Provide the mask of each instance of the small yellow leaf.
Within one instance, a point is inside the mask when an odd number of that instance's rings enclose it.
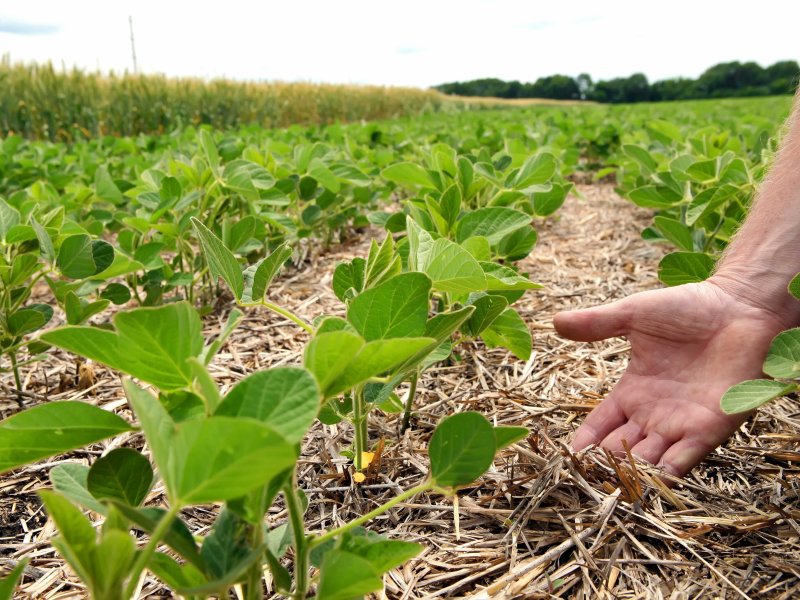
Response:
[[[353,480],[357,483],[362,483],[365,481],[366,477],[364,473],[360,472],[355,472],[353,475]]]
[[[375,456],[375,452],[361,452],[362,459],[361,460],[362,469],[366,469],[372,462]]]

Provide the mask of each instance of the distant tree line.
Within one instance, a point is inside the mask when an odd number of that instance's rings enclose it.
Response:
[[[554,75],[540,78],[531,84],[490,78],[461,82],[445,83],[434,88],[449,95],[517,98],[580,99],[611,103],[624,103],[730,97],[744,97],[789,94],[794,93],[800,79],[800,66],[796,60],[778,62],[765,68],[754,62],[727,62],[712,66],[696,79],[686,78],[671,78],[650,83],[644,74],[637,73],[627,77],[593,82],[589,74],[581,74],[574,78],[566,75]]]

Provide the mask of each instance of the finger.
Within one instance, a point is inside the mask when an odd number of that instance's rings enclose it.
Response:
[[[711,452],[716,448],[716,445],[707,443],[696,439],[683,439],[671,446],[664,454],[661,460],[660,466],[669,473],[678,477],[682,477],[698,464]]]
[[[658,465],[661,461],[663,456],[673,443],[657,432],[650,432],[647,436],[637,444],[630,449],[634,456],[647,462],[653,465]]]
[[[569,339],[586,342],[599,340],[626,335],[629,330],[631,315],[631,305],[627,298],[613,303],[593,308],[572,311],[560,312],[554,316],[554,325],[559,334]]]
[[[629,421],[606,436],[599,445],[612,452],[625,452],[625,447],[622,442],[625,441],[628,448],[632,448],[645,438],[645,434],[642,429],[638,424]]]
[[[572,445],[573,450],[578,451],[592,444],[598,444],[612,431],[622,426],[626,422],[627,418],[620,408],[614,396],[610,395],[588,415],[584,422],[577,430]]]

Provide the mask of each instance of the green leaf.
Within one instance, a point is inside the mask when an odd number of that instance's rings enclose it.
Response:
[[[334,549],[327,552],[320,569],[320,579],[316,599],[321,600],[352,600],[356,598],[361,598],[368,593],[382,589],[383,585],[383,579],[369,561],[355,554],[338,549]]]
[[[412,357],[422,360],[427,352],[432,350],[438,345],[435,339],[424,337],[405,337],[372,341],[364,345],[360,351],[353,357],[342,374],[330,383],[325,392],[326,397],[342,392],[373,377],[386,372],[390,372],[401,366],[405,369],[410,368],[409,361]]]
[[[474,236],[463,241],[460,245],[472,255],[477,261],[490,261],[492,256],[491,253],[491,247],[487,238],[482,236]]]
[[[318,333],[306,346],[304,353],[304,365],[315,377],[325,398],[331,395],[329,391],[331,384],[344,373],[353,358],[365,344],[364,340],[357,334],[349,331],[333,331],[325,333]]]
[[[50,470],[49,477],[55,491],[64,496],[73,502],[102,515],[108,514],[107,507],[98,501],[88,490],[88,479],[89,467],[76,463],[61,463]]]
[[[239,310],[234,308],[230,312],[224,326],[213,342],[204,348],[201,354],[199,362],[204,365],[208,365],[244,318],[244,314]]]
[[[715,263],[712,257],[704,253],[686,252],[676,252],[667,255],[660,261],[658,275],[660,280],[668,286],[672,286],[705,281],[712,273]]]
[[[174,489],[170,490],[182,505],[199,504],[235,499],[267,483],[274,477],[295,463],[296,458],[294,446],[277,433],[274,429],[256,421],[248,419],[215,416],[206,419],[186,421],[178,424],[169,449],[170,455],[166,480],[173,483]]]
[[[435,339],[437,344],[449,339],[452,334],[465,322],[474,314],[475,308],[471,306],[466,306],[456,310],[437,314],[428,321],[426,325],[425,336]]]
[[[483,294],[471,295],[468,300],[468,304],[473,306],[475,310],[467,323],[466,331],[473,337],[478,335],[488,327],[504,312],[508,305],[507,299],[502,296]]]
[[[49,490],[40,490],[38,493],[48,514],[53,520],[58,528],[60,535],[50,541],[84,582],[91,584],[95,578],[92,560],[96,543],[96,533],[91,523],[78,508],[71,504],[68,500]]]
[[[40,405],[16,414],[0,422],[0,473],[52,456],[88,445],[131,430],[130,424],[114,414],[86,403],[75,401],[59,401]]]
[[[509,261],[514,262],[524,259],[530,254],[538,239],[538,235],[535,229],[530,227],[526,228],[521,228],[509,234],[502,239],[498,245],[498,254],[502,257]]]
[[[426,231],[413,219],[409,217],[406,221],[406,228],[409,247],[408,258],[408,266],[409,270],[421,270],[423,266],[427,264],[434,241],[430,233]]]
[[[415,163],[407,162],[402,162],[383,169],[381,173],[383,178],[408,188],[415,189],[420,187],[436,189],[433,182],[427,171]]]
[[[89,492],[96,498],[101,500],[111,498],[117,499],[131,506],[137,506],[143,502],[147,495],[153,482],[153,471],[148,460],[141,453],[129,448],[117,448],[99,459],[93,464],[88,474],[87,484]]]
[[[165,554],[157,552],[153,554],[147,566],[157,577],[173,589],[193,588],[201,586],[206,582],[206,578],[200,569],[191,563],[185,564],[180,564],[173,558]]]
[[[442,193],[439,202],[439,207],[441,215],[447,224],[450,230],[455,224],[461,211],[462,199],[462,194],[461,190],[457,184],[453,184]]]
[[[20,215],[18,210],[13,207],[0,196],[0,240],[7,241],[7,234],[11,229],[20,223]]]
[[[316,381],[309,372],[304,369],[289,367],[283,367],[257,372],[238,383],[226,396],[215,412],[216,416],[248,417],[258,420],[270,426],[290,442],[299,443],[315,420],[321,400]]]
[[[516,442],[526,438],[529,433],[528,429],[524,427],[508,426],[495,426],[494,429],[496,445],[496,450],[499,450],[508,446]]]
[[[496,447],[495,430],[485,417],[476,412],[464,412],[447,417],[440,422],[433,434],[428,449],[431,465],[432,479],[435,485],[453,489],[471,483],[483,474],[492,464]]]
[[[622,148],[623,152],[636,161],[642,167],[644,167],[644,173],[646,174],[654,172],[657,170],[658,166],[656,162],[651,156],[649,152],[643,147],[631,144],[623,144]]]
[[[233,573],[241,571],[242,562],[247,561],[252,550],[248,537],[250,528],[247,522],[228,509],[223,509],[219,515],[211,531],[204,541],[201,550],[201,556],[210,576],[216,579],[221,579]]]
[[[47,262],[52,264],[56,258],[56,254],[52,239],[47,231],[43,226],[39,224],[35,218],[31,218],[31,224],[36,234],[37,239],[39,243],[40,256]]]
[[[692,252],[694,248],[694,244],[691,229],[676,220],[661,216],[654,217],[654,223],[662,235],[681,250]]]
[[[488,207],[472,211],[463,216],[459,221],[456,232],[457,239],[460,243],[473,236],[482,236],[487,238],[491,246],[498,244],[504,237],[520,228],[530,225],[531,217],[523,212],[514,209],[503,207]]]
[[[677,202],[681,200],[680,196],[676,196],[669,188],[649,185],[634,189],[628,193],[628,198],[637,205],[644,208],[667,208],[672,206]]]
[[[110,283],[101,293],[101,298],[108,300],[116,305],[123,305],[129,302],[131,298],[131,294],[130,290],[126,285],[119,283]]]
[[[104,532],[92,555],[93,569],[95,574],[92,589],[92,596],[96,598],[119,598],[123,593],[123,586],[129,574],[136,552],[136,546],[134,540],[128,532],[116,529]]]
[[[127,399],[137,418],[151,451],[152,458],[158,468],[160,476],[164,481],[168,489],[174,489],[177,483],[170,479],[170,450],[175,432],[176,425],[160,401],[149,392],[142,389],[127,378],[122,383]]]
[[[532,340],[530,332],[526,324],[514,309],[507,308],[481,333],[481,337],[489,348],[502,347],[509,349],[519,360],[528,360],[531,354]]]
[[[345,302],[348,290],[352,289],[356,293],[360,293],[365,288],[366,274],[366,261],[361,258],[355,258],[351,261],[338,263],[334,270],[332,285],[334,293],[340,301]]]
[[[49,306],[44,304],[32,304],[16,311],[9,316],[7,322],[9,332],[15,336],[21,336],[39,329],[48,323],[52,317],[53,313],[53,309]]]
[[[461,293],[468,293],[486,288],[486,278],[480,264],[469,253],[456,243],[446,239],[441,238],[435,240],[425,262],[419,261],[416,267],[429,276],[432,282],[433,289],[444,292]]]
[[[123,204],[125,200],[123,195],[109,174],[106,166],[99,166],[95,172],[95,178],[94,182],[95,188],[95,192],[98,198],[104,201],[117,205]]]
[[[319,181],[326,189],[333,193],[339,193],[341,185],[338,178],[336,176],[318,157],[311,160],[309,167],[309,174]]]
[[[514,183],[514,187],[518,189],[523,189],[535,185],[546,183],[554,174],[557,166],[555,158],[551,153],[538,153],[528,158],[520,169],[515,178]]]
[[[192,223],[196,232],[213,278],[221,277],[228,285],[237,301],[242,299],[244,288],[244,280],[241,267],[232,252],[226,248],[222,241],[210,230],[197,219],[193,217]]]
[[[798,389],[797,384],[787,384],[782,382],[769,380],[749,380],[733,386],[726,391],[721,400],[720,407],[725,414],[735,414],[750,411],[773,399],[783,396]]]
[[[780,333],[773,339],[763,367],[764,373],[776,379],[796,379],[800,377],[800,328],[795,328]]]
[[[368,561],[376,572],[381,574],[398,567],[421,552],[423,548],[420,544],[388,539],[381,535],[359,527],[345,534],[341,538],[338,548],[358,556]]]
[[[122,371],[167,391],[191,386],[194,378],[186,359],[200,356],[203,349],[202,324],[196,310],[185,301],[154,308],[141,308],[119,313],[113,317],[117,332],[82,326],[68,326],[42,333],[41,340]]]
[[[243,275],[243,288],[242,301],[247,302],[259,302],[263,299],[269,286],[282,267],[291,256],[292,251],[287,242],[277,248],[266,257],[244,270]]]
[[[425,274],[412,272],[398,275],[373,288],[366,290],[352,300],[347,313],[348,320],[367,341],[389,338],[421,336],[424,331],[428,312],[428,300],[432,281]]]
[[[788,290],[791,295],[800,301],[800,274],[797,274],[791,281],[788,286]]]
[[[114,262],[114,249],[107,243],[101,240],[92,241],[89,235],[82,234],[70,235],[61,242],[56,262],[59,269],[64,276],[73,279],[83,279],[100,273],[106,269]]]
[[[30,559],[26,557],[18,561],[12,570],[4,577],[0,578],[0,600],[13,600],[16,589],[21,579],[25,569]]]

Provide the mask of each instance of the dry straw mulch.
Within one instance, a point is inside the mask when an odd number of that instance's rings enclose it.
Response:
[[[627,343],[621,339],[581,345],[558,338],[551,327],[553,313],[566,308],[595,305],[659,285],[654,273],[662,249],[643,242],[638,234],[650,215],[621,201],[607,185],[580,186],[584,199],[570,198],[562,211],[539,227],[541,242],[525,266],[547,288],[520,301],[521,311],[534,333],[534,354],[525,365],[502,351],[476,346],[462,349],[460,361],[440,368],[420,382],[413,429],[400,437],[397,415],[378,416],[372,423],[372,440],[386,442],[380,467],[363,486],[352,485],[343,451],[349,446],[351,431],[346,425],[315,426],[305,446],[298,473],[311,501],[307,517],[312,532],[334,527],[368,510],[426,477],[426,443],[438,419],[457,410],[480,410],[497,424],[524,424],[533,431],[528,439],[503,452],[483,479],[461,493],[457,502],[434,495],[417,497],[370,523],[372,529],[426,546],[421,555],[386,576],[386,598],[706,598],[800,598],[800,448],[800,411],[795,399],[775,402],[746,423],[732,439],[671,490],[664,487],[651,467],[593,452],[574,457],[566,447],[576,426],[613,386],[626,366]],[[85,596],[83,587],[47,543],[54,531],[35,494],[46,485],[48,469],[64,460],[89,462],[110,448],[107,444],[15,472],[0,480],[0,570],[24,556],[33,557],[18,597],[73,598]],[[265,311],[252,311],[213,365],[214,374],[226,388],[258,368],[297,363],[304,337],[293,325]],[[76,366],[70,357],[55,353],[28,374],[26,406],[48,399],[80,398],[128,414],[117,374],[95,366],[93,386],[80,392],[75,389]],[[366,240],[319,255],[309,253],[306,266],[281,278],[272,296],[305,317],[342,310],[329,288],[332,267],[338,259],[365,253]],[[206,533],[215,513],[210,507],[183,514],[196,534]],[[19,410],[5,379],[0,390],[2,417]],[[147,578],[139,597],[170,597],[155,580]],[[219,329],[225,318],[225,310],[207,321],[209,335]],[[285,522],[286,514],[278,504],[269,515],[271,525]],[[112,443],[141,447],[142,439],[133,433]],[[149,502],[161,502],[163,489],[154,489]]]

